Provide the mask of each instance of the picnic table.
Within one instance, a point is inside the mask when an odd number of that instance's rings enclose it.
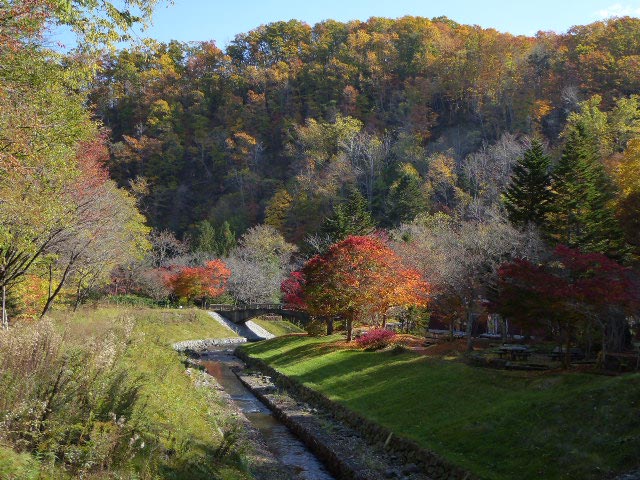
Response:
[[[498,353],[499,357],[502,358],[508,357],[512,360],[527,360],[532,352],[528,347],[520,345],[503,345],[499,348]]]
[[[557,361],[562,359],[566,354],[566,347],[555,347],[550,355],[551,359]],[[576,360],[583,359],[585,356],[583,352],[580,348],[574,347],[569,350],[570,358],[572,360]]]

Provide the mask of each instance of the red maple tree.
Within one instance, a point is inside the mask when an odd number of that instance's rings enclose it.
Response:
[[[640,300],[637,286],[631,275],[631,271],[602,254],[583,252],[560,245],[555,250],[551,259],[543,264],[535,265],[525,260],[517,260],[500,267],[496,298],[490,303],[489,308],[516,323],[531,327],[550,327],[559,332],[568,352],[577,329],[590,323],[600,326],[603,338],[603,351],[607,343],[606,336],[612,334],[607,325],[611,308],[629,312],[639,307]]]
[[[353,325],[367,314],[374,313],[383,313],[392,306],[423,306],[427,304],[428,286],[417,271],[405,267],[399,257],[381,239],[368,236],[349,236],[344,240],[331,246],[325,254],[316,256],[307,262],[301,272],[297,272],[282,287],[289,289],[285,297],[286,301],[303,305],[312,315],[320,317],[341,317],[346,321],[347,341],[352,341]]]
[[[307,307],[304,298],[304,292],[305,278],[303,272],[299,271],[294,271],[281,283],[281,291],[283,295],[283,302],[290,307],[302,309],[306,309]]]

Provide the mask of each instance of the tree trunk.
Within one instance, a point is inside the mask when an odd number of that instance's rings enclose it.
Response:
[[[48,298],[52,298],[53,282],[53,267],[51,263],[50,263],[48,267],[49,276],[48,289]]]
[[[40,317],[43,318],[48,312],[55,299],[61,290],[66,280],[71,268],[73,262],[71,261],[67,266],[58,285],[49,295]],[[51,289],[51,283],[50,286]]]
[[[600,360],[600,367],[604,369],[605,367],[606,369],[606,362],[607,346],[605,330],[607,325],[603,325],[602,328],[602,341],[601,339],[602,346],[601,351],[599,356]]]
[[[473,310],[470,308],[467,313],[468,316],[467,321],[467,326],[466,330],[467,338],[467,351],[473,351],[473,341],[472,337],[473,325]]]
[[[605,327],[603,331],[603,334],[606,340],[607,351],[615,352],[619,352],[623,351],[631,346],[631,337],[628,324],[624,312],[614,308],[610,308],[605,317]]]
[[[2,290],[2,325],[3,329],[8,330],[8,318],[6,308],[6,285],[3,285]]]
[[[76,291],[76,299],[74,305],[73,312],[77,311],[78,308],[81,300],[81,284],[79,281]]]
[[[585,338],[586,344],[586,351],[585,355],[587,359],[590,359],[592,355],[592,348],[593,344],[592,333],[592,325],[590,322],[587,326],[585,334],[586,340]]]
[[[385,312],[382,317],[382,328],[385,329],[386,329],[387,323],[387,315]]]
[[[353,338],[353,318],[354,317],[350,316],[346,319],[346,326],[347,336],[346,340],[347,342],[351,342]]]
[[[570,365],[571,355],[571,337],[569,331],[567,331],[565,343],[565,354],[563,360],[563,367],[564,369],[568,369]]]
[[[507,320],[501,316],[500,317],[501,337],[502,342],[504,343],[507,341],[508,333],[507,324]]]
[[[326,322],[326,329],[327,335],[332,335],[334,331],[334,319],[332,318],[328,318],[330,319],[326,319],[325,324]]]

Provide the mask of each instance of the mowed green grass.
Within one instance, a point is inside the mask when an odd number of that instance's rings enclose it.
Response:
[[[300,328],[294,324],[288,321],[284,320],[268,320],[264,318],[258,317],[251,320],[269,332],[277,337],[293,333],[304,333],[304,330]]]
[[[331,398],[438,453],[452,462],[486,479],[602,479],[640,466],[640,373],[615,377],[573,373],[520,373],[470,367],[460,362],[435,359],[410,353],[374,352],[333,349],[331,343],[344,337],[285,337],[243,346],[250,355],[262,359],[280,371],[327,395]]]

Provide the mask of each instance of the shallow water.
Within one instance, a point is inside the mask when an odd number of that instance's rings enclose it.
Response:
[[[230,368],[237,366],[243,366],[242,362],[229,351],[220,350],[207,354],[201,361],[207,372],[216,379],[252,424],[262,435],[268,448],[280,462],[287,466],[295,473],[296,477],[302,480],[330,480],[334,479],[312,452],[282,424],[274,418],[269,409],[260,402],[239,380]]]

